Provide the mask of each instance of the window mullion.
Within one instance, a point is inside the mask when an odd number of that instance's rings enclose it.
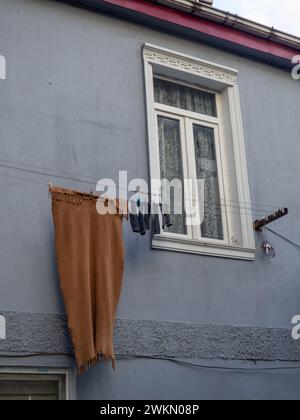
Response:
[[[183,117],[180,118],[181,136],[181,142],[182,158],[183,174],[184,180],[188,179],[189,177],[188,153],[187,146],[186,119]],[[189,185],[188,187],[185,181],[183,186],[184,190],[184,208],[188,217],[189,213],[190,215],[190,202],[189,198],[191,193],[189,189]],[[193,233],[192,228],[193,227],[188,224],[187,225],[187,233],[188,237],[193,238]]]
[[[196,119],[202,122],[207,123],[215,124],[219,122],[219,118],[217,117],[213,117],[208,115],[200,114],[190,111],[175,107],[155,102],[155,108],[157,111],[161,111],[167,113],[172,114],[176,116],[186,117],[192,119]]]
[[[228,229],[228,223],[227,206],[225,198],[226,197],[225,193],[224,172],[223,167],[225,163],[224,159],[224,155],[222,152],[222,148],[220,140],[220,127],[218,126],[214,129],[216,156],[217,160],[218,172],[219,187],[220,199],[220,205],[222,217],[223,231],[225,240],[228,244],[229,239],[228,234],[229,236]]]
[[[194,142],[193,135],[192,122],[189,118],[185,118],[186,138],[187,159],[188,173],[188,179],[192,180],[192,183],[189,184],[189,192],[188,190],[189,198],[189,206],[190,210],[196,209],[197,213],[197,217],[196,215],[191,216],[192,225],[191,227],[193,239],[197,240],[201,240],[201,231],[199,222],[200,216],[200,206],[198,194],[198,188],[196,183],[197,177],[196,164]]]

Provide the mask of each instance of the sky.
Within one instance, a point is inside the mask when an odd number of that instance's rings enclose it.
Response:
[[[214,7],[233,13],[237,13],[241,16],[269,26],[273,26],[277,29],[281,30],[290,34],[296,35],[300,37],[300,0],[214,0]]]

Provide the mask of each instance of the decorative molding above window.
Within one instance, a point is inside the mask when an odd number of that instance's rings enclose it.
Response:
[[[183,54],[179,55],[169,50],[159,48],[149,44],[146,44],[144,48],[144,60],[149,63],[160,65],[198,76],[225,83],[229,85],[237,85],[237,79],[238,71],[222,66],[216,65],[207,61],[202,60]]]
[[[174,215],[174,226],[153,237],[152,244],[153,248],[212,256],[249,260],[255,260],[255,248],[243,130],[238,87],[238,71],[230,68],[156,46],[145,44],[143,50],[146,92],[150,164],[151,179],[188,179],[198,181],[198,187],[184,186],[183,191],[185,212],[197,207],[202,218],[192,216],[192,224],[188,223],[184,215]]]

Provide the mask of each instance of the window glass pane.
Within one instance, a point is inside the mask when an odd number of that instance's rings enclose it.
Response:
[[[42,381],[18,380],[0,380],[0,400],[59,400],[59,381],[48,381],[50,382]]]
[[[193,125],[194,140],[196,161],[197,179],[203,182],[199,182],[199,198],[200,206],[204,212],[204,220],[201,226],[201,233],[202,237],[207,238],[222,240],[224,239],[220,201],[219,183],[214,134],[214,129],[194,124]]]
[[[181,144],[180,131],[180,121],[160,116],[158,118],[158,134],[159,140],[160,160],[161,180],[165,179],[171,182],[176,179],[182,180],[182,188],[181,195],[183,204],[184,185]],[[173,226],[165,230],[173,233],[186,234],[185,218],[184,211],[180,214],[174,214],[174,189],[171,187],[171,198],[170,202],[171,206],[170,212],[172,217]]]
[[[214,94],[171,82],[156,78],[154,78],[154,84],[155,102],[178,108],[179,108],[205,115],[216,117],[217,116],[216,107],[216,99]]]

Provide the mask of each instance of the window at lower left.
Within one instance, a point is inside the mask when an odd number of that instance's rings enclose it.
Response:
[[[63,375],[46,375],[14,374],[0,374],[0,400],[65,400],[66,398],[65,379]]]

